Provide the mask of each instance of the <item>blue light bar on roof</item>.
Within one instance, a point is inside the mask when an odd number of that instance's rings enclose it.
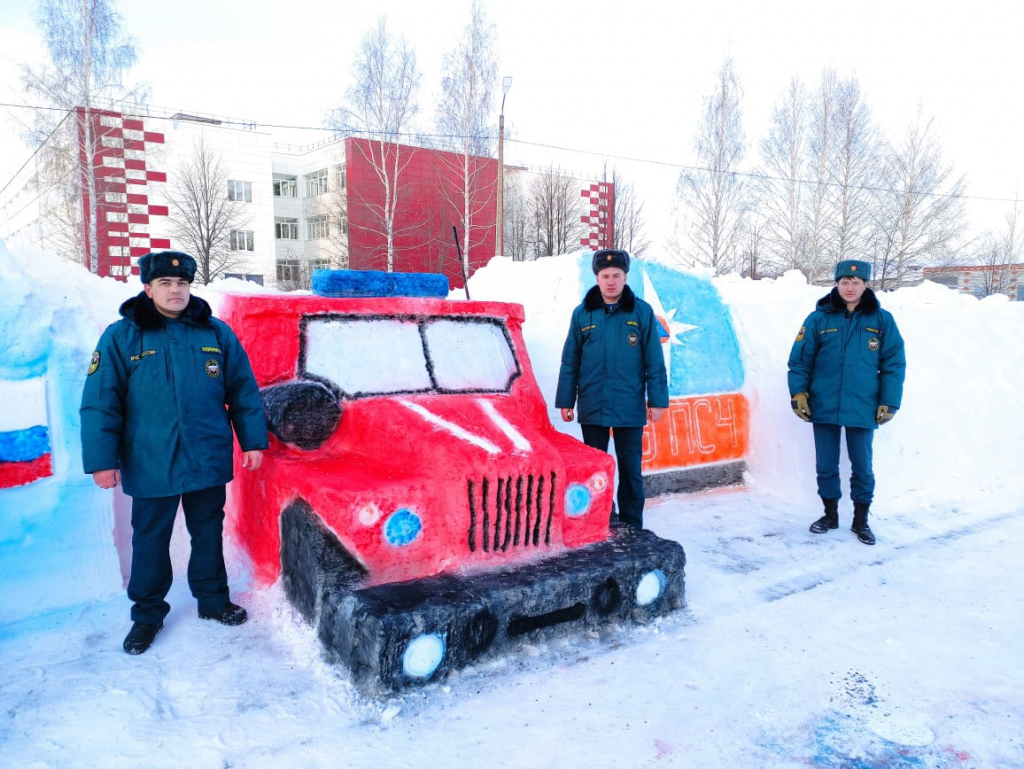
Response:
[[[449,292],[448,278],[444,274],[426,273],[408,273],[350,270],[314,270],[312,277],[312,290],[316,295],[339,298],[368,297],[431,297],[446,298]]]

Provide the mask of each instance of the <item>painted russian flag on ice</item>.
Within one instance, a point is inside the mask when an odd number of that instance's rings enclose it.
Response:
[[[29,483],[53,475],[46,403],[46,383],[43,377],[20,380],[0,380],[0,488],[9,488]]]

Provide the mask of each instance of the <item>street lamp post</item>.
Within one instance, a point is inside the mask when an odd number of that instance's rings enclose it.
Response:
[[[503,94],[499,119],[498,158],[497,198],[496,215],[496,255],[502,255],[504,250],[503,245],[503,222],[504,218],[503,199],[504,175],[503,150],[504,130],[504,108],[505,98],[511,86],[512,77],[507,76],[503,78],[502,89]]]

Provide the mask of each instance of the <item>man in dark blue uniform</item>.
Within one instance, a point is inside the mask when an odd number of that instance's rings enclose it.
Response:
[[[836,287],[819,301],[798,333],[790,354],[788,381],[793,411],[801,419],[813,423],[818,491],[824,505],[824,515],[810,526],[810,532],[821,533],[838,528],[838,502],[841,496],[839,472],[841,430],[845,429],[847,449],[852,468],[850,491],[854,506],[853,530],[863,544],[872,545],[877,541],[867,522],[876,482],[872,468],[873,431],[893,418],[901,404],[906,364],[903,339],[891,314],[882,309],[874,292],[867,285],[871,275],[871,265],[863,260],[840,261],[835,270]]]
[[[173,579],[169,548],[178,505],[182,506],[192,546],[187,579],[201,618],[235,626],[247,621],[246,611],[230,601],[222,545],[225,487],[233,475],[233,428],[243,452],[243,467],[258,468],[269,441],[261,398],[248,358],[236,336],[226,324],[212,317],[210,305],[189,293],[197,265],[190,255],[177,252],[154,252],[141,257],[139,264],[144,291],[120,306],[121,320],[106,328],[89,367],[80,410],[84,469],[102,489],[121,485],[132,499],[133,555],[128,591],[133,625],[122,646],[128,654],[141,654],[150,647],[170,608],[165,599]]]
[[[626,283],[630,258],[626,251],[606,249],[595,252],[592,262],[596,283],[573,313],[563,351],[555,403],[564,421],[572,421],[576,405],[585,444],[604,451],[608,449],[609,431],[613,429],[619,478],[617,494],[619,522],[643,529],[644,488],[641,469],[643,429],[648,420],[658,421],[668,404],[667,373],[660,340],[659,327],[651,306],[635,295]]]

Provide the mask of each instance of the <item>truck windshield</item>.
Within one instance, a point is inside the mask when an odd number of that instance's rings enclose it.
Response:
[[[303,374],[332,383],[347,397],[420,392],[505,392],[521,371],[503,324],[496,319],[472,317],[386,318],[342,316],[311,316],[306,319],[303,340]]]

